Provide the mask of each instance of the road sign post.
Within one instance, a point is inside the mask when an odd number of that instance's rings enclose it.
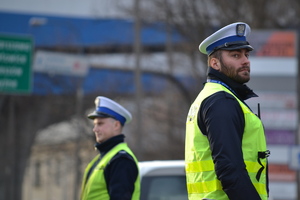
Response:
[[[32,76],[32,69],[31,65],[32,63],[33,45],[33,41],[31,37],[27,36],[8,35],[0,34],[0,93],[30,94],[32,86],[31,82]]]

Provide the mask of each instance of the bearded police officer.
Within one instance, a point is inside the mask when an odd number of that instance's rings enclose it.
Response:
[[[132,117],[129,111],[119,104],[112,100],[102,96],[100,96],[95,99],[96,109],[93,113],[88,115],[88,118],[93,120],[94,124],[93,132],[95,133],[96,139],[96,147],[100,153],[90,162],[86,168],[83,179],[81,199],[84,200],[133,200],[138,200],[140,195],[140,180],[138,168],[138,161],[133,153],[124,141],[124,136],[122,133],[123,126],[131,121]]]
[[[244,84],[250,80],[250,67],[249,52],[254,49],[247,41],[247,37],[250,32],[250,28],[246,23],[238,22],[224,27],[211,35],[200,44],[199,49],[201,53],[208,55],[208,71],[207,80],[202,90],[191,106],[187,117],[186,126],[186,143],[185,152],[187,184],[189,200],[209,199],[224,200],[267,200],[268,194],[267,157],[270,154],[266,147],[266,142],[263,125],[258,116],[254,114],[244,100],[258,96]]]

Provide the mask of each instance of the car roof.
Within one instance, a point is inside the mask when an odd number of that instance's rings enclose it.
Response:
[[[167,176],[174,175],[185,175],[185,165],[184,160],[155,160],[153,161],[143,161],[139,162],[140,175],[141,177],[148,176],[161,176],[163,175]]]

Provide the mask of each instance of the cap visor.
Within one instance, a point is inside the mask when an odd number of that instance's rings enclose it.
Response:
[[[99,113],[94,111],[94,112],[90,114],[87,116],[89,119],[102,118],[111,118],[113,117],[109,115],[104,113]]]
[[[234,46],[235,45],[228,47],[223,47],[219,49],[227,50],[231,50],[244,49],[248,49],[250,51],[254,50],[253,49],[253,47],[249,45],[244,45]]]

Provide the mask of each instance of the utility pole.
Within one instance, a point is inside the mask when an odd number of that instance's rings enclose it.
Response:
[[[169,76],[174,76],[174,68],[173,51],[172,47],[173,47],[172,35],[171,18],[169,8],[170,7],[167,0],[164,0],[164,5],[166,9],[166,23],[167,21],[166,28],[166,46],[167,62],[169,69],[168,74],[169,72]],[[173,131],[174,123],[173,118],[174,120],[174,99],[173,95],[168,95],[166,96],[167,100],[167,116],[168,128],[167,132],[169,140],[172,142],[174,141],[174,136]],[[170,158],[174,158],[173,151],[174,152],[173,148],[169,147],[167,147],[166,152],[168,152]]]
[[[136,153],[139,160],[141,158],[143,154],[143,150],[141,142],[142,142],[141,137],[142,139],[142,124],[143,122],[142,117],[142,113],[141,109],[142,103],[143,89],[141,75],[140,59],[142,51],[141,46],[141,29],[140,8],[140,0],[135,0],[134,9],[135,18],[134,41],[135,66],[135,83],[136,91],[135,95],[136,107],[136,114],[135,118],[136,122],[135,139],[136,137],[135,145],[138,150]]]

